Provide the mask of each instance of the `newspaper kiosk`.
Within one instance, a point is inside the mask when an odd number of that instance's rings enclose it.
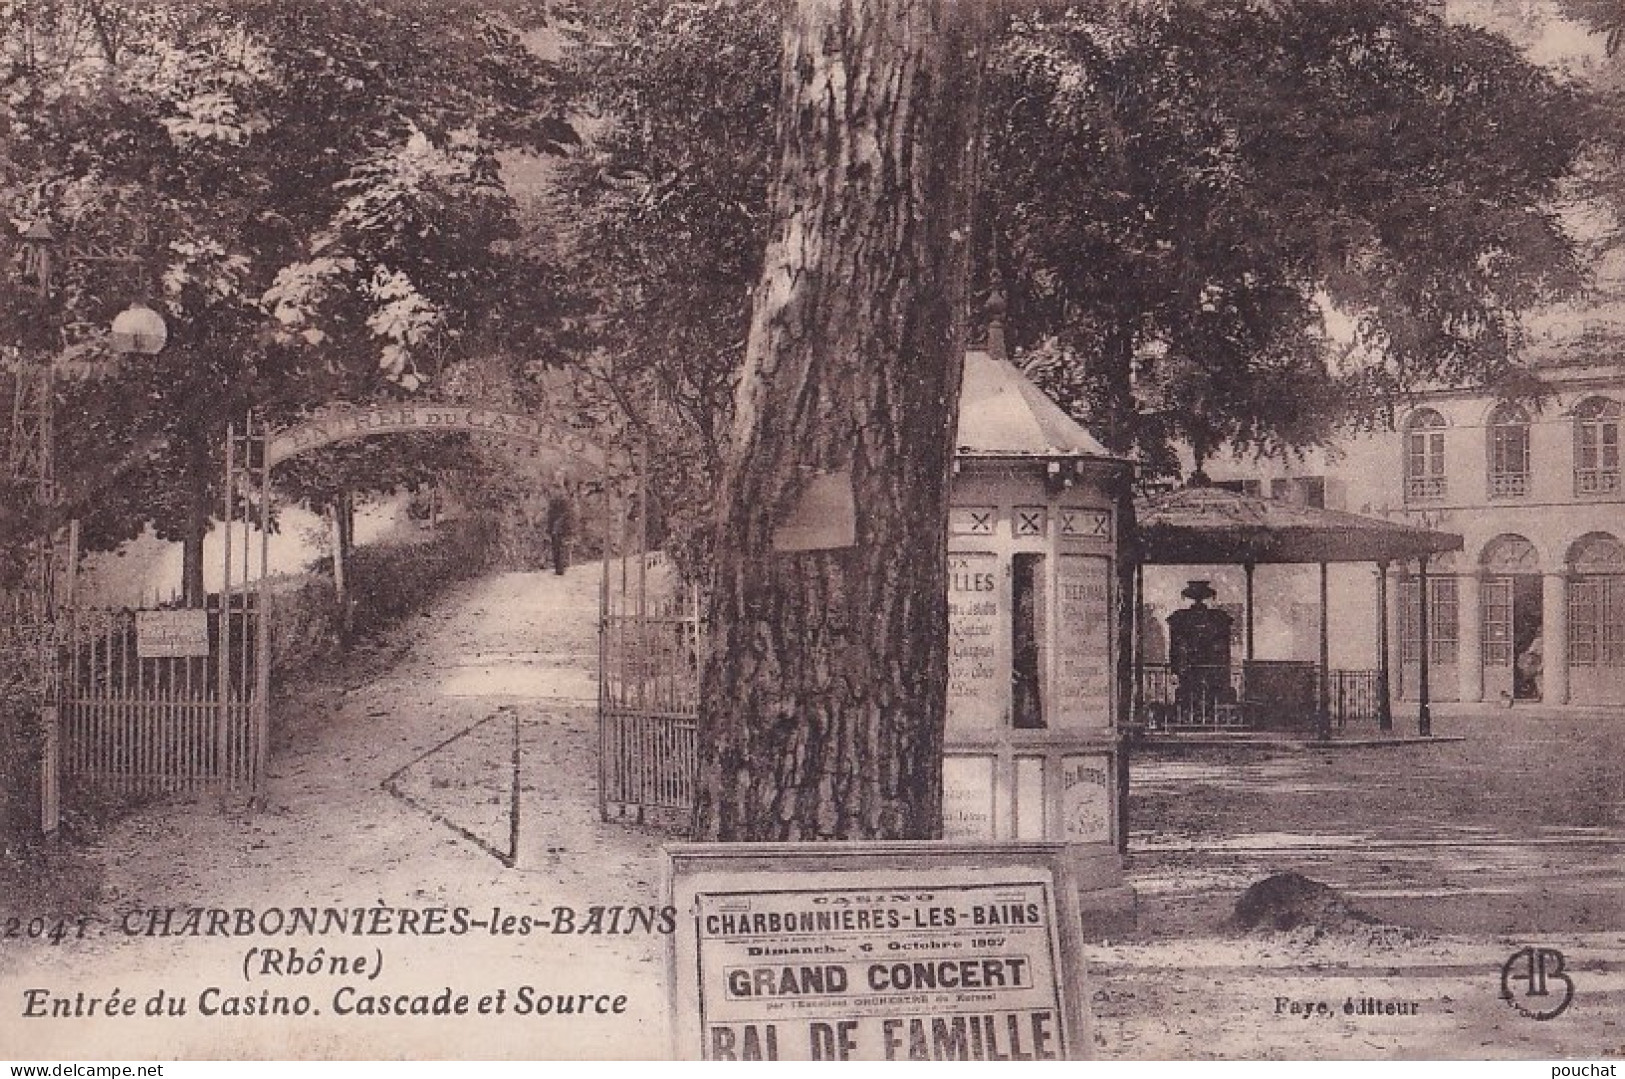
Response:
[[[1133,899],[1123,883],[1118,843],[1121,741],[1114,721],[1117,687],[1114,675],[1116,538],[1114,489],[1127,480],[1128,462],[1111,454],[999,354],[997,335],[991,349],[966,354],[948,541],[950,648],[944,775],[944,838],[951,840],[1047,840],[1064,842],[1079,886],[1083,917],[1126,909]]]

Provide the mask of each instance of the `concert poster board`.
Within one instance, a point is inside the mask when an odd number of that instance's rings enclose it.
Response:
[[[667,847],[667,897],[677,916],[668,962],[673,1057],[687,1059],[1009,1060],[1086,1058],[1091,1045],[1076,889],[1058,843],[892,842],[837,844],[684,844]]]

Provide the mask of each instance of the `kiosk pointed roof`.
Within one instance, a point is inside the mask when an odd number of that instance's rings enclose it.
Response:
[[[1095,458],[1121,461],[1047,396],[1015,366],[982,350],[969,350],[965,357],[956,442],[959,457]]]

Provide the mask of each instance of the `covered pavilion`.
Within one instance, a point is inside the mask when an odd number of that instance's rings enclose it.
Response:
[[[1144,596],[1143,569],[1144,565],[1241,565],[1246,576],[1244,660],[1254,662],[1254,570],[1260,564],[1319,564],[1319,656],[1314,727],[1319,738],[1330,738],[1328,564],[1372,562],[1377,569],[1378,642],[1377,715],[1380,731],[1392,731],[1387,584],[1388,565],[1416,560],[1424,585],[1420,590],[1420,669],[1418,735],[1431,736],[1428,673],[1427,567],[1430,556],[1463,549],[1462,536],[1340,511],[1321,509],[1247,494],[1208,485],[1200,473],[1191,485],[1144,498],[1136,506],[1139,555],[1136,573],[1135,617],[1138,624]],[[1143,716],[1141,627],[1135,625],[1135,716]]]

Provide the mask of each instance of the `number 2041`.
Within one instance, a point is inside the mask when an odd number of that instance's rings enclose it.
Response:
[[[85,915],[75,919],[38,916],[29,919],[13,916],[5,919],[0,926],[0,938],[7,941],[18,940],[43,940],[57,945],[67,939],[84,939],[91,918]]]

